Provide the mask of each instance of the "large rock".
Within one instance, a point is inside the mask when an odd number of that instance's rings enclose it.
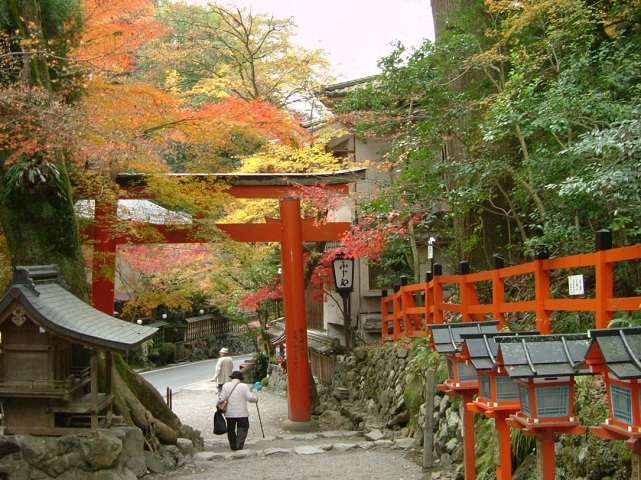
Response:
[[[165,473],[166,469],[166,466],[162,458],[155,454],[148,451],[144,451],[146,465],[149,471],[153,473]]]
[[[129,470],[136,476],[140,477],[146,474],[147,470],[145,459],[144,446],[144,437],[140,428],[130,427],[114,428],[109,430],[110,435],[113,435],[122,442],[122,449],[121,454],[118,460],[118,468]]]
[[[27,480],[31,478],[30,476],[31,468],[27,463],[23,461],[20,455],[15,456],[6,456],[0,459],[0,478],[5,478],[13,480]]]
[[[108,469],[114,466],[123,448],[122,440],[111,435],[106,435],[99,433],[94,437],[88,439],[88,442],[84,443],[83,455],[83,459],[91,471]]]
[[[324,430],[334,430],[349,429],[352,423],[339,412],[334,410],[327,410],[319,416],[318,420],[320,427]]]
[[[139,428],[131,427],[120,427],[106,430],[99,430],[90,434],[53,437],[18,435],[0,436],[0,478],[8,478],[14,480],[44,480],[48,479],[65,480],[134,480],[147,474],[147,468],[145,460],[144,439]]]

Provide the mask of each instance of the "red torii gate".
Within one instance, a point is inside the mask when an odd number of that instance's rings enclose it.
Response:
[[[294,174],[169,174],[175,178],[212,179],[227,182],[224,192],[238,198],[280,199],[280,219],[269,219],[263,224],[217,224],[218,228],[238,242],[281,242],[286,340],[288,347],[288,372],[287,379],[289,420],[293,422],[309,422],[311,418],[310,372],[309,368],[303,256],[303,241],[337,241],[352,227],[350,222],[318,224],[311,219],[301,219],[300,200],[290,197],[297,185],[316,186],[343,194],[349,194],[349,184],[365,177],[365,169],[356,169],[329,173]],[[113,227],[117,218],[117,203],[95,202],[94,224],[87,233],[93,239],[92,288],[92,302],[94,307],[112,316],[114,307],[115,264],[117,244],[144,243],[128,235],[115,235]],[[197,226],[178,226],[153,225],[163,239],[152,243],[203,243],[202,239],[198,240]],[[119,199],[151,198],[144,190],[146,176],[142,174],[125,174],[117,176],[116,181],[121,189]]]

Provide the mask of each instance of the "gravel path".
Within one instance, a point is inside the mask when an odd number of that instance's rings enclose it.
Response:
[[[149,479],[181,479],[202,480],[216,478],[234,478],[270,480],[307,479],[357,480],[361,479],[400,480],[432,478],[430,473],[424,473],[419,461],[420,457],[412,447],[412,441],[407,439],[366,439],[360,432],[321,432],[313,433],[287,432],[280,427],[287,418],[287,399],[280,394],[264,389],[258,392],[259,400],[258,409],[250,403],[250,429],[244,450],[231,453],[225,436],[213,435],[212,430],[216,387],[214,383],[206,381],[184,389],[173,397],[173,409],[182,422],[200,431],[205,443],[205,451],[199,453],[185,466],[169,473],[148,475]]]

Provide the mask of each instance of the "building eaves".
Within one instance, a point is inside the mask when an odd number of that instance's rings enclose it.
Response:
[[[540,335],[539,331],[527,331],[525,332],[504,332],[482,333],[470,333],[460,335],[464,342],[461,356],[470,360],[477,371],[480,370],[493,370],[497,363],[497,359],[499,346],[494,339],[498,336],[511,336]]]
[[[497,333],[498,321],[489,321],[439,324],[427,325],[431,332],[431,346],[439,353],[460,353],[463,346],[463,335],[475,333]]]
[[[354,182],[363,179],[367,168],[355,168],[337,171],[325,172],[297,173],[234,173],[200,174],[165,174],[165,176],[177,178],[205,181],[221,182],[233,186],[257,186],[264,185],[287,186],[296,185],[311,186],[321,184],[334,185]],[[150,174],[132,173],[130,174],[119,174],[114,181],[121,187],[144,187],[147,179],[154,176]]]
[[[117,215],[120,220],[128,220],[156,225],[189,225],[193,223],[192,216],[181,212],[171,211],[151,201],[143,199],[119,199],[118,204]],[[77,214],[83,218],[94,218],[95,208],[95,200],[77,200],[75,207]]]
[[[76,342],[86,346],[115,351],[127,351],[150,338],[156,333],[157,329],[120,320],[95,309],[72,294],[66,287],[60,276],[56,266],[16,267],[14,277],[0,301],[0,311],[4,311],[14,302],[18,302],[33,321],[44,330],[72,342]]]
[[[308,329],[307,331],[308,343],[308,348],[312,351],[325,355],[332,355],[338,353],[343,348],[336,340],[322,332],[316,330]],[[286,342],[286,331],[285,322],[279,319],[266,331],[272,344],[277,345]]]

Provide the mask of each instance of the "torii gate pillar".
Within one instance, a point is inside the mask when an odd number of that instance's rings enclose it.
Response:
[[[266,223],[248,224],[219,224],[219,228],[236,241],[255,242],[281,242],[285,317],[286,327],[289,428],[293,430],[312,430],[319,426],[311,420],[311,375],[308,348],[303,250],[303,241],[337,241],[351,228],[351,222],[333,222],[317,226],[311,218],[301,219],[300,200],[285,196],[290,192],[258,185],[250,196],[245,188],[243,198],[279,198],[281,220],[269,219]],[[117,203],[105,204],[96,199],[95,221],[92,230],[86,234],[95,239],[93,262],[92,299],[94,307],[111,315],[114,307],[115,263],[118,244],[142,243],[126,235],[118,235],[114,229],[117,213]],[[171,230],[156,227],[166,243],[193,243],[197,238],[197,229],[191,228]],[[348,193],[346,182],[325,187],[340,193]]]
[[[293,422],[311,422],[310,370],[308,354],[307,322],[306,318],[302,228],[300,200],[291,198],[280,199],[282,270],[284,294],[284,315],[286,324],[287,364],[287,384],[289,420]]]

